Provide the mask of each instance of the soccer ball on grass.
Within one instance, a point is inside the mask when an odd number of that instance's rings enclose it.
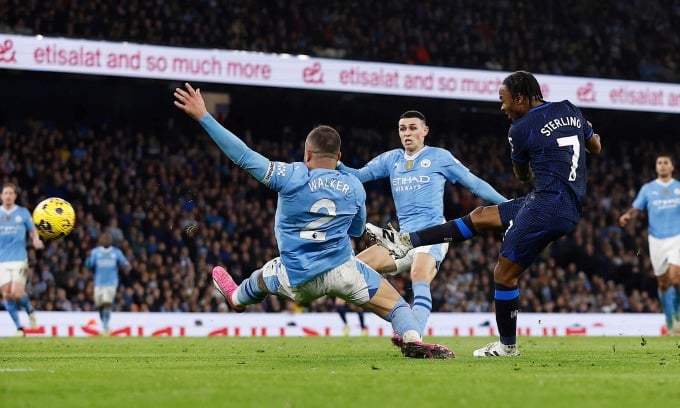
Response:
[[[37,205],[34,210],[32,215],[33,223],[35,224],[37,231],[41,238],[49,240],[63,237],[71,233],[75,225],[75,212],[72,206],[68,201],[56,197],[52,197],[44,200]]]

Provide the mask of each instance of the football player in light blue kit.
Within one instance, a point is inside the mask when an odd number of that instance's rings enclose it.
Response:
[[[268,262],[237,286],[225,268],[216,265],[212,274],[215,285],[235,312],[244,312],[247,305],[261,302],[269,293],[281,295],[298,302],[308,302],[325,295],[336,296],[372,312],[392,323],[393,329],[405,338],[401,350],[405,357],[424,358],[453,358],[453,353],[444,346],[422,343],[422,335],[412,310],[396,290],[374,270],[356,259],[351,248],[350,236],[362,236],[366,223],[365,191],[360,181],[352,175],[336,169],[340,154],[340,137],[336,130],[328,126],[318,126],[309,133],[305,142],[304,162],[285,163],[271,161],[248,147],[237,137],[218,123],[207,111],[201,93],[185,83],[186,89],[175,89],[175,105],[200,123],[221,149],[233,162],[247,171],[266,186],[278,192],[278,201],[275,222],[275,230],[280,256]]]
[[[623,228],[631,219],[636,217],[643,211],[647,211],[649,228],[648,235],[648,242],[651,263],[658,282],[659,298],[665,314],[667,329],[669,334],[680,335],[680,182],[672,177],[674,168],[671,156],[661,155],[656,158],[656,168],[657,178],[643,185],[634,200],[631,208],[621,215],[619,222]]]
[[[109,324],[111,316],[113,302],[116,294],[119,281],[119,267],[127,271],[131,267],[129,262],[120,249],[112,245],[112,239],[111,235],[108,231],[101,234],[99,241],[99,246],[93,248],[85,261],[85,266],[94,271],[94,294],[95,306],[99,311],[102,327],[101,335],[106,336],[110,335],[110,329]]]
[[[34,249],[44,249],[44,244],[40,238],[34,226],[30,212],[26,208],[16,204],[17,192],[18,187],[12,183],[4,183],[2,191],[2,205],[0,209],[0,288],[4,301],[4,305],[17,329],[15,336],[26,336],[19,318],[19,307],[23,306],[29,315],[32,328],[36,326],[33,310],[25,292],[25,285],[27,280],[28,256],[26,247],[27,241],[27,233],[29,233]]]
[[[385,178],[389,178],[400,230],[405,231],[413,231],[444,223],[444,190],[446,182],[458,183],[476,195],[495,204],[507,200],[486,182],[475,175],[447,150],[425,145],[425,137],[430,133],[424,115],[417,111],[407,111],[402,114],[398,122],[398,130],[403,148],[393,150],[380,154],[360,169],[353,169],[341,164],[338,168],[356,175],[363,182]],[[382,273],[396,273],[409,270],[414,294],[413,309],[419,323],[421,331],[425,330],[432,307],[430,284],[436,275],[439,267],[448,250],[448,242],[414,248],[404,258],[394,259],[386,249],[376,244],[359,254],[358,258]],[[400,340],[396,335],[392,340],[398,347]],[[370,234],[372,226],[370,223],[367,227]]]

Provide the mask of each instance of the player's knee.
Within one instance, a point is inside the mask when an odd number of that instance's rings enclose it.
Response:
[[[388,250],[378,245],[375,245],[363,251],[356,257],[360,260],[373,268],[380,273],[388,273],[396,270],[396,265]]]
[[[680,266],[672,264],[671,264],[667,273],[668,277],[669,275],[670,285],[676,286],[680,286]]]
[[[495,282],[505,286],[512,287],[516,286],[518,283],[518,276],[525,270],[522,266],[508,259],[501,256],[499,261],[496,265],[494,269],[494,280]]]
[[[476,208],[469,214],[470,218],[478,232],[481,231],[491,229],[497,229],[502,227],[501,221],[497,206],[493,206],[487,207],[481,206]]]
[[[484,214],[484,207],[480,206],[479,206],[469,213],[469,215],[472,221],[475,225],[477,227],[479,223],[481,225],[483,221]]]
[[[7,294],[6,298],[11,300],[17,302],[22,298],[23,294],[22,292],[14,290],[9,290],[11,291]]]
[[[416,269],[411,270],[411,278],[412,282],[424,282],[429,284],[436,276],[437,270],[435,269],[430,270]]]
[[[661,275],[657,276],[657,280],[658,288],[660,292],[666,292],[669,288],[671,285],[671,279],[670,277],[671,273],[667,271],[667,272]]]

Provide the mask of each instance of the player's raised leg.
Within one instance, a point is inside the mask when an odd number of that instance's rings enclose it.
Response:
[[[464,216],[439,225],[412,232],[398,232],[391,227],[387,229],[368,223],[366,229],[367,234],[379,244],[387,249],[397,258],[402,258],[412,249],[416,247],[448,242],[449,243],[457,243],[465,241],[475,236],[480,232],[484,231],[505,229],[514,215],[522,205],[524,198],[511,200],[498,205],[477,208],[470,213]]]
[[[282,266],[278,257],[265,264],[262,268],[255,271],[239,285],[236,284],[231,276],[225,268],[221,266],[214,267],[212,272],[213,282],[218,291],[225,297],[229,305],[235,312],[240,313],[245,312],[247,305],[261,303],[270,292],[265,285],[263,278],[263,271],[267,270],[275,274],[276,269]]]
[[[379,227],[370,223],[366,223],[366,232],[371,239],[375,240],[376,243],[390,251],[396,258],[403,258],[413,248],[408,233],[400,233],[391,227],[387,229]]]

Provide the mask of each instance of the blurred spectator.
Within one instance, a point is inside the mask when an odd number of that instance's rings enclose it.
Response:
[[[79,38],[189,47],[231,49],[274,53],[307,54],[321,57],[513,71],[523,68],[536,73],[677,82],[680,78],[679,64],[680,32],[672,27],[680,26],[680,8],[675,0],[643,1],[639,0],[619,1],[586,0],[578,2],[545,1],[541,2],[512,2],[505,0],[483,3],[473,0],[461,0],[453,2],[391,0],[388,6],[381,2],[331,2],[304,0],[277,2],[262,0],[217,0],[186,3],[181,1],[84,0],[55,2],[49,5],[38,2],[13,2],[0,5],[0,31],[19,34]],[[89,154],[82,142],[76,143],[72,153],[83,159]],[[578,27],[566,27],[562,21],[579,21]],[[150,153],[159,153],[156,145],[150,145]],[[87,135],[87,127],[80,130]]]

